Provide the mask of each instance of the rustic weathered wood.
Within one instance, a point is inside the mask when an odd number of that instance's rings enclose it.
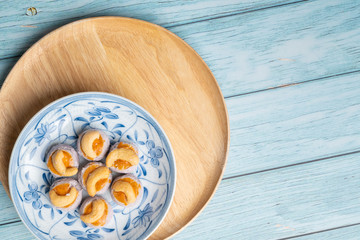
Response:
[[[360,123],[357,119],[360,111],[360,72],[311,82],[274,89],[267,91],[230,98],[226,100],[229,112],[231,131],[231,149],[224,177],[230,177],[318,159],[326,157],[360,150]]]
[[[358,224],[345,227],[337,228],[326,231],[311,233],[307,235],[294,238],[294,239],[299,240],[314,240],[312,239],[321,240],[337,240],[341,239],[352,240],[357,240],[359,239],[360,229],[360,223],[358,223]]]
[[[114,93],[126,97],[147,109],[161,124],[173,145],[177,167],[177,181],[174,200],[165,220],[154,234],[153,238],[160,239],[170,236],[180,230],[202,210],[214,192],[221,178],[226,160],[229,141],[229,129],[227,113],[223,98],[215,79],[206,65],[193,49],[179,38],[163,28],[143,21],[125,18],[105,17],[75,22],[52,33],[37,43],[20,59],[7,78],[0,93],[0,120],[3,124],[0,128],[0,136],[1,140],[0,157],[3,167],[0,173],[0,178],[7,190],[7,166],[12,147],[19,132],[29,119],[40,109],[55,99],[75,92],[88,91],[101,91]]]
[[[31,240],[35,239],[35,238],[24,225],[21,221],[17,222],[16,222],[5,225],[0,226],[0,235],[3,236],[3,239],[8,239],[8,240],[12,239],[21,240]]]
[[[360,70],[360,47],[359,43],[360,29],[360,1],[322,0],[324,1],[309,1],[267,9],[257,12],[252,12],[195,23],[185,27],[179,26],[168,28],[182,38],[194,48],[209,66],[218,81],[225,97],[237,95],[315,79],[320,77],[329,76],[356,70]]]
[[[360,154],[338,157],[310,163],[224,180],[207,207],[190,225],[172,239],[276,239],[287,238],[353,224],[359,224],[360,212],[360,194],[358,190],[360,186],[360,160]],[[323,233],[314,234],[299,239],[358,239],[359,226],[347,229],[343,228]],[[21,222],[0,226],[0,235],[3,235],[8,227],[25,239],[30,239],[28,231]]]
[[[232,15],[255,10],[272,7],[278,5],[301,1],[302,0],[271,0],[267,1],[255,0],[245,0],[237,2],[230,0],[226,0],[222,1],[220,6],[218,0],[209,0],[205,3],[202,1],[167,1],[161,2],[152,0],[148,1],[135,0],[130,2],[117,0],[107,2],[91,0],[79,1],[75,3],[70,0],[66,0],[60,3],[54,2],[30,0],[25,3],[20,0],[13,0],[15,1],[1,3],[0,16],[5,17],[6,15],[6,20],[0,22],[0,42],[0,58],[17,56],[23,52],[45,34],[65,24],[84,18],[103,16],[118,16],[135,18],[155,23],[167,27],[187,24],[196,21],[203,21],[209,19]],[[27,12],[28,7],[34,7],[32,13]]]
[[[358,121],[354,121],[357,117],[360,107],[359,81],[360,73],[355,73],[272,90],[264,92],[227,99],[227,105],[229,110],[232,136],[231,150],[224,177],[233,177],[239,174],[244,174],[313,160],[330,155],[345,153],[359,150]],[[225,208],[226,216],[231,211],[235,215],[243,216],[243,209],[236,206],[227,207],[227,202],[223,204],[215,196],[214,203],[207,208],[204,214],[217,208]],[[3,222],[14,220],[15,210],[7,209],[11,204],[4,193],[0,200],[5,208],[0,207],[0,212],[6,211]],[[287,185],[279,184],[276,188],[291,195],[304,190],[297,187],[288,188]],[[197,225],[199,232],[205,232],[200,226],[212,225],[215,232],[224,226],[218,226],[216,218],[211,224],[203,221]],[[327,218],[333,210],[333,205],[323,205],[318,214]],[[236,185],[242,185],[247,176],[241,176],[239,180],[228,183],[227,188],[237,192]],[[323,160],[322,168],[332,168],[335,161]],[[331,190],[332,186],[328,186],[330,194],[323,197],[332,200],[338,196],[331,196],[337,189]],[[245,226],[250,223],[255,224],[257,220],[251,221],[247,218],[241,218],[240,222]],[[298,175],[307,164],[296,166],[293,175]],[[351,168],[340,160],[336,162],[338,168]],[[311,223],[316,222],[317,215],[312,215],[306,219]],[[282,175],[276,170],[268,171],[275,178]],[[304,232],[311,232],[315,229],[305,230],[313,225],[309,224],[303,228],[300,234]],[[186,231],[178,236],[191,237],[192,231]],[[302,181],[313,183],[313,179],[301,176]],[[255,208],[260,208],[263,203],[259,201],[251,205]],[[355,169],[349,176],[356,174],[357,168],[351,167]],[[234,221],[230,217],[222,221]],[[271,233],[273,229],[269,229],[264,235]],[[329,175],[327,179],[331,180],[335,176]],[[263,182],[263,177],[258,177],[258,181]],[[269,197],[266,201],[277,201]],[[350,187],[344,181],[343,186]],[[297,109],[292,112],[288,109]],[[223,191],[222,185],[219,191]],[[339,221],[340,226],[343,221]],[[253,230],[256,228],[248,227]],[[255,190],[254,194],[258,194]],[[312,204],[310,200],[308,204]]]
[[[15,64],[18,60],[20,58],[16,57],[14,58],[12,58],[0,60],[0,87],[1,87],[6,77],[10,71],[11,69]]]
[[[10,198],[9,197],[2,185],[0,183],[0,213],[1,211],[0,218],[0,225],[6,224],[10,222],[19,221],[20,221],[19,217]],[[0,235],[1,237],[1,233]]]
[[[320,231],[350,224],[359,223],[360,215],[360,160],[360,153],[346,156],[305,164],[224,180],[207,207],[194,222],[173,239],[274,239],[287,238],[306,233]],[[203,226],[207,226],[205,232]],[[315,237],[308,239],[320,239]],[[337,239],[349,239],[341,237]]]
[[[360,70],[360,59],[359,50],[360,22],[359,1],[323,0],[298,2],[290,1],[215,1],[153,1],[96,1],[92,0],[70,1],[25,1],[16,0],[0,2],[0,56],[17,56],[46,33],[73,20],[90,16],[115,15],[134,17],[162,25],[186,40],[205,60],[214,74],[225,96],[241,95],[227,99],[231,126],[231,148],[224,181],[210,204],[190,228],[175,237],[181,239],[212,239],[217,237],[251,239],[278,239],[282,237],[312,234],[298,239],[358,239],[360,226],[342,227],[351,224],[359,224],[359,204],[354,200],[359,199],[358,165],[349,163],[344,156],[335,161],[318,159],[359,150],[358,116],[359,108],[359,74],[337,75]],[[4,239],[34,239],[17,217],[4,191],[0,186],[0,236]],[[16,61],[12,58],[0,60],[0,81],[6,78],[7,72]],[[34,16],[25,16],[26,8],[34,6],[40,11]],[[294,232],[285,227],[293,227],[279,222],[289,223],[289,219],[298,219],[290,224],[301,225]],[[269,227],[265,220],[258,222],[261,217],[275,219],[277,223]],[[286,173],[276,168],[288,165]],[[276,207],[265,205],[274,202],[282,203]],[[305,163],[314,160],[323,164]],[[327,76],[336,76],[322,80],[316,80]],[[240,207],[236,198],[244,202]],[[294,83],[301,83],[295,86],[288,86]],[[292,167],[288,164],[301,164]],[[322,174],[328,170],[329,174]]]
[[[227,104],[229,110],[232,136],[232,146],[224,177],[233,177],[239,174],[246,174],[267,169],[314,160],[323,157],[359,150],[358,121],[354,121],[357,117],[360,107],[359,81],[360,73],[355,73],[311,82],[228,99]],[[235,206],[228,208],[228,202],[223,204],[215,197],[214,202],[206,209],[204,214],[217,208],[226,208],[226,215],[231,211],[235,215],[243,216],[243,209]],[[3,204],[0,208],[0,212],[5,212],[3,222],[14,220],[15,211],[7,208],[12,204],[3,193],[0,200]],[[348,176],[357,176],[358,169],[347,165],[342,161],[323,160],[322,168],[333,168],[333,163],[338,168],[352,168],[355,170]],[[290,188],[286,185],[279,184],[276,188],[291,195],[303,190],[302,188],[294,187]],[[317,214],[326,216],[331,215],[334,205],[323,205]],[[230,182],[227,188],[236,190],[237,185],[242,185],[247,176],[241,176],[239,180]],[[203,231],[200,226],[213,225],[212,229],[216,231],[224,226],[218,226],[216,220],[211,224],[204,222],[199,223],[199,232]],[[298,175],[307,164],[286,168],[288,169],[295,168],[293,174]],[[339,189],[332,190],[330,185],[329,194],[323,197],[332,200],[338,197],[331,195]],[[306,219],[311,223],[315,222],[318,215],[314,214]],[[276,170],[268,171],[275,178],[282,175]],[[242,218],[241,222],[244,226],[252,222],[247,218]],[[312,224],[308,224],[300,233],[314,231],[314,229],[305,230]],[[302,180],[310,183],[314,180],[301,176]],[[181,236],[191,237],[191,232],[185,231]],[[251,205],[255,208],[260,208],[261,202]],[[340,183],[347,188],[351,187],[344,182]],[[263,177],[258,177],[258,181],[263,182]],[[266,201],[277,201],[269,197]],[[273,230],[269,229],[264,235],[267,235]],[[334,176],[328,175],[329,182]],[[296,111],[289,111],[289,109],[296,109]],[[234,221],[230,217],[227,221]],[[360,155],[354,155],[356,159]],[[264,142],[258,145],[257,142]],[[297,128],[289,127],[293,125]],[[317,167],[312,163],[312,167]],[[337,222],[341,225],[342,221]],[[254,194],[258,194],[255,190]],[[348,211],[356,211],[352,209]]]
[[[164,26],[182,38],[199,53],[213,72],[225,96],[231,96],[314,79],[348,72],[360,69],[359,41],[360,31],[360,1],[320,0],[318,1],[307,1],[276,7],[266,7],[273,5],[274,1],[263,1],[266,9],[259,11],[253,11],[260,7],[259,1],[254,1],[254,5],[244,2],[249,9],[243,8],[241,3],[232,5],[227,1],[223,7],[222,2],[216,15],[226,16],[203,21],[202,16],[215,12],[213,5],[200,2],[196,5],[200,11],[196,12],[202,20],[196,23],[188,24],[189,19],[198,21],[197,17],[192,16],[189,5],[184,6],[185,10],[176,7],[169,9],[136,8],[135,6],[129,11],[119,8],[118,12],[112,10],[111,14],[130,16],[151,21]],[[47,14],[48,9],[35,16],[21,16],[21,25],[30,25],[34,23],[38,28],[20,27],[14,19],[7,24],[16,26],[0,28],[0,56],[12,56],[20,54],[47,32],[68,22],[73,19],[51,21],[42,18],[40,14]],[[59,10],[52,10],[57,18],[65,14],[60,6]],[[227,10],[231,12],[240,13],[245,12],[244,14],[224,15]],[[164,10],[173,12],[175,16],[160,13]],[[150,11],[155,13],[143,15],[143,11]],[[71,10],[70,14],[75,14],[76,10]],[[31,19],[37,17],[41,18],[37,21]],[[174,24],[170,22],[180,20]],[[5,54],[9,50],[12,54]]]
[[[202,1],[170,1],[166,2],[150,1],[137,1],[125,2],[117,0],[105,3],[101,1],[88,0],[74,2],[69,0],[63,1],[59,4],[58,2],[42,2],[31,0],[25,3],[19,0],[1,3],[0,14],[4,18],[0,18],[0,85],[4,81],[9,71],[15,64],[19,56],[33,44],[48,32],[75,20],[87,17],[119,15],[119,16],[136,18],[152,22],[163,26],[169,28],[180,25],[187,29],[192,28],[187,25],[190,23],[247,12],[255,11],[283,4],[288,4],[300,1],[298,0],[271,0],[267,1],[255,0],[249,0],[237,2],[230,0],[222,1],[220,6],[218,0],[210,0],[205,3]],[[35,7],[36,11],[36,15],[25,15],[27,7]]]

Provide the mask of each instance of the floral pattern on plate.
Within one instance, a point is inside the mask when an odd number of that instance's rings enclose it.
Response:
[[[169,207],[174,194],[176,170],[174,156],[169,142],[164,132],[152,116],[143,109],[130,101],[115,95],[103,93],[92,92],[71,95],[58,100],[45,107],[29,121],[19,136],[12,153],[9,171],[9,182],[11,195],[18,213],[25,224],[35,236],[41,239],[145,239],[153,232],[163,219]],[[123,140],[130,141],[137,145],[139,150],[140,162],[134,174],[140,179],[144,188],[144,193],[140,202],[137,206],[130,208],[123,208],[115,204],[111,199],[109,192],[102,196],[114,207],[114,216],[107,226],[97,229],[89,228],[80,220],[78,210],[67,212],[56,209],[50,203],[48,194],[50,186],[54,180],[46,165],[45,156],[50,147],[56,144],[69,144],[76,148],[76,141],[80,132],[90,128],[101,129],[109,135],[112,143]],[[81,158],[80,165],[84,164],[85,160]]]

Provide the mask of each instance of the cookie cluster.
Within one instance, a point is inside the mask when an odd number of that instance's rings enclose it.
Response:
[[[81,220],[88,225],[92,227],[101,227],[108,223],[113,214],[112,207],[101,195],[105,193],[110,187],[110,194],[115,203],[123,207],[131,207],[137,204],[143,193],[143,188],[140,181],[132,173],[136,168],[139,163],[138,151],[135,145],[129,142],[118,142],[110,147],[110,142],[109,138],[102,130],[91,129],[81,133],[77,141],[77,149],[65,144],[60,144],[51,148],[46,157],[46,163],[50,171],[54,177],[59,178],[50,186],[49,196],[51,203],[56,207],[63,210],[74,210],[81,204],[79,211]],[[79,163],[80,157],[85,159],[89,162],[84,166],[80,168]],[[84,191],[90,196],[81,203]],[[113,173],[121,173],[122,174],[113,180]],[[77,181],[73,178],[77,176]]]

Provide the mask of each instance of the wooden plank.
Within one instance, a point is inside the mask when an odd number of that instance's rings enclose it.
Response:
[[[342,228],[338,228],[331,230],[300,237],[295,237],[292,239],[301,240],[311,240],[315,239],[320,240],[336,240],[340,239],[353,240],[357,240],[360,233],[360,228],[359,224],[354,226]],[[22,239],[26,240],[35,239],[22,222],[12,222],[2,226],[0,226],[0,235],[4,236],[8,236],[10,238],[2,238],[5,239]],[[180,232],[174,239],[182,239],[184,234]],[[246,236],[241,239],[248,239]],[[201,237],[197,239],[202,239]]]
[[[29,232],[29,231],[22,222],[14,222],[16,223],[12,223],[0,226],[0,236],[2,236],[2,239],[5,240],[15,240],[13,239],[20,240],[32,240],[36,238]]]
[[[229,111],[231,134],[231,143],[228,162],[226,168],[225,177],[229,177],[313,160],[339,154],[360,150],[360,121],[357,121],[360,110],[360,72],[321,80],[241,96],[227,99],[226,103]]]
[[[97,16],[120,16],[136,18],[152,22],[166,27],[214,18],[275,6],[281,4],[295,2],[300,0],[274,0],[270,1],[252,0],[241,1],[235,2],[231,0],[222,1],[220,5],[217,0],[199,1],[167,1],[163,2],[155,1],[122,1],[118,0],[114,1],[99,1],[91,0],[75,1],[67,0],[60,3],[56,1],[39,1],[33,0],[25,2],[18,0],[14,1],[4,2],[0,10],[0,45],[0,58],[15,56],[22,54],[27,48],[48,32],[63,25],[78,19]],[[34,7],[33,13],[37,15],[26,14],[29,7]]]
[[[3,2],[0,11],[0,15],[5,18],[0,23],[0,27],[34,25],[47,22],[86,17],[97,16],[111,16],[116,15],[141,19],[146,18],[147,20],[167,27],[175,25],[190,23],[194,21],[203,21],[208,19],[215,18],[272,7],[280,5],[303,1],[304,0],[271,0],[266,2],[259,0],[247,0],[239,1],[225,0],[220,3],[216,0],[196,1],[165,1],[161,2],[152,0],[144,2],[145,1],[135,0],[130,2],[126,2],[118,0],[110,1],[102,1],[88,0],[76,1],[66,0],[61,4],[52,1],[40,2],[35,0],[31,0],[24,4],[24,1],[16,0],[11,2]],[[29,14],[27,10],[29,7],[33,7],[37,10],[35,15]]]
[[[338,228],[323,232],[316,233],[305,236],[297,237],[293,239],[300,240],[311,240],[315,239],[318,240],[336,240],[340,239],[353,240],[358,240],[360,235],[360,226],[358,223],[357,225],[353,225],[348,227]]]
[[[354,73],[322,80],[247,95],[227,99],[230,117],[232,138],[232,144],[225,177],[229,177],[281,166],[298,163],[332,155],[359,150],[359,123],[357,114],[360,109],[359,79],[360,73]],[[329,201],[336,198],[329,195]],[[207,208],[214,208],[218,205],[213,205]]]
[[[309,163],[262,173],[224,180],[208,206],[193,223],[173,239],[273,239],[286,238],[310,232],[315,232],[350,224],[359,223],[360,215],[360,154],[355,154],[348,156],[329,159],[322,161]]]
[[[169,29],[187,41],[205,60],[215,75],[225,96],[230,96],[313,79],[360,69],[360,47],[358,43],[360,39],[360,1],[326,0],[322,1],[304,2],[252,12],[190,24],[172,27],[169,25]],[[74,19],[67,19],[53,22],[22,22],[21,24],[36,24],[37,28],[32,28],[17,26],[1,28],[0,41],[0,57],[19,55],[33,43],[46,33]],[[133,8],[117,8],[113,14],[135,17],[161,24],[166,26],[176,20],[170,15],[162,17],[166,8]],[[192,21],[195,13],[187,7],[188,12],[174,6],[170,12],[176,16],[190,14]],[[210,11],[205,4],[199,4],[204,6],[204,10],[197,9],[196,13],[200,15],[202,11]],[[82,12],[73,12],[74,16],[79,16]],[[85,14],[90,11],[85,8],[81,14]],[[153,11],[155,14],[145,14],[145,11]],[[177,14],[172,13],[177,9],[181,12]],[[97,15],[107,15],[100,11]],[[156,15],[157,19],[149,18]],[[158,19],[168,19],[167,22]],[[34,17],[42,16],[40,13]]]
[[[354,73],[313,82],[276,89],[269,91],[227,99],[227,106],[229,111],[231,131],[231,145],[228,164],[226,168],[225,177],[229,177],[301,162],[308,161],[337,154],[341,154],[359,150],[359,134],[357,130],[360,126],[360,121],[354,121],[360,108],[360,90],[359,73]]]
[[[16,221],[19,220],[19,217],[16,211],[12,202],[5,191],[1,183],[0,186],[0,225],[10,222]],[[1,237],[1,233],[0,235]]]
[[[0,60],[0,87],[1,87],[6,77],[19,58],[17,57],[13,58],[12,58]]]
[[[181,40],[166,30],[152,24],[138,20],[114,17],[89,19],[63,27],[33,47],[17,64],[8,77],[8,81],[1,91],[0,98],[0,151],[0,165],[0,180],[8,192],[7,167],[13,145],[19,131],[32,116],[47,104],[60,97],[76,92],[96,90],[121,95],[135,102],[149,111],[161,124],[171,142],[176,160],[176,186],[174,200],[162,224],[149,239],[166,238],[179,230],[193,218],[207,203],[221,179],[227,155],[229,143],[229,122],[224,101],[215,79],[198,55]],[[69,105],[79,99],[89,98],[94,95],[94,100],[106,98],[92,93],[68,99]],[[130,123],[128,117],[123,114],[117,121],[129,127]],[[37,145],[37,151],[45,151],[49,143]],[[166,147],[166,141],[161,141],[164,145],[164,155],[170,151]],[[160,166],[164,177],[169,168]],[[70,121],[76,117],[73,112],[65,121]],[[168,197],[172,192],[172,186],[168,187]],[[21,158],[20,165],[25,164],[27,160]],[[39,161],[38,155],[34,155],[33,161]],[[73,108],[68,111],[87,111]],[[119,101],[109,95],[108,100]],[[140,110],[136,120],[141,118],[142,114]],[[149,128],[156,128],[150,121]],[[138,125],[133,127],[140,133]],[[118,36],[122,37],[119,45]],[[168,181],[175,181],[171,176]],[[50,136],[48,131],[46,136]]]
[[[358,130],[360,126],[360,122],[355,120],[360,109],[360,88],[359,73],[355,73],[312,82],[276,89],[269,91],[226,99],[229,112],[231,132],[231,144],[228,161],[224,177],[229,177],[303,162],[325,157],[359,150],[360,141]]]
[[[341,49],[339,50],[336,45],[334,45],[330,44],[332,38],[328,38],[328,42],[324,41],[320,41],[320,44],[321,45],[321,43],[327,43],[327,45],[323,47],[324,46],[319,46],[320,47],[316,49],[324,49],[333,47],[332,51],[338,52],[336,54],[334,53],[326,53],[325,59],[322,63],[320,60],[316,61],[308,62],[308,65],[303,62],[299,65],[297,62],[295,67],[288,68],[290,69],[284,68],[289,72],[285,71],[284,78],[280,73],[278,74],[274,72],[276,71],[271,70],[271,73],[281,78],[274,78],[272,81],[280,85],[284,83],[288,83],[287,80],[292,80],[293,78],[292,74],[294,74],[294,80],[298,80],[301,79],[300,76],[302,76],[303,77],[301,73],[304,73],[304,76],[310,76],[309,80],[310,79],[314,76],[315,76],[315,78],[319,76],[323,76],[323,74],[334,74],[337,72],[350,71],[358,69],[357,66],[358,60],[356,56],[349,54],[347,54],[347,51],[341,51],[345,49],[348,49],[345,47],[348,47],[349,51],[351,52],[352,50],[357,51],[357,48],[351,48],[355,46],[353,45],[346,45],[349,43],[345,41],[350,41],[350,42],[354,41],[352,39],[356,39],[356,37],[352,38],[351,38],[351,34],[356,34],[353,36],[358,36],[358,33],[352,29],[350,29],[350,38],[338,41],[340,44]],[[321,120],[316,124],[313,125],[314,127],[319,126],[321,122],[322,123],[328,124],[327,126],[330,126],[335,129],[331,129],[330,128],[330,127],[323,126],[319,131],[320,133],[320,130],[324,131],[329,130],[329,132],[335,130],[334,134],[339,133],[341,129],[336,129],[337,128],[343,128],[342,124],[338,123],[348,124],[351,119],[356,119],[356,115],[351,113],[352,112],[356,112],[358,109],[358,102],[353,102],[355,107],[353,108],[352,109],[351,105],[347,105],[345,103],[344,109],[344,111],[341,111],[338,109],[334,111],[340,114],[345,113],[343,117],[350,117],[349,121],[346,121],[346,119],[341,120],[341,116],[338,116],[334,119],[336,120],[334,124],[331,123],[330,119],[327,121]],[[357,135],[351,136],[353,132],[346,127],[345,128],[346,131],[343,132],[350,134],[348,135],[337,135],[339,136],[338,140],[333,140],[338,137],[334,135],[331,135],[331,133],[324,133],[324,137],[319,139],[321,140],[321,139],[327,143],[328,144],[324,144],[333,151],[332,148],[335,147],[336,149],[338,143],[340,143],[339,150],[340,149],[342,149],[340,147],[346,147],[348,142],[352,143],[349,145],[353,146],[356,145],[356,138],[358,138],[358,136]],[[324,148],[323,151],[317,149],[317,147],[321,147],[321,142],[317,141],[315,141],[315,146],[313,147],[314,148],[310,147],[309,148],[311,141],[310,141],[308,145],[301,145],[305,143],[304,142],[297,146],[295,146],[299,148],[291,148],[294,149],[303,150],[302,146],[305,146],[305,150],[303,153],[302,151],[299,153],[294,155],[304,154],[305,151],[310,151],[315,150],[317,154],[318,153],[325,153],[325,152]],[[280,119],[283,119],[281,115],[281,113],[282,113],[288,109],[290,109],[287,107],[296,106],[300,106],[301,99],[299,101],[298,99],[298,104],[293,104],[296,102],[291,103],[290,105],[286,105],[282,104],[279,109],[274,108],[270,108],[273,110],[275,109],[277,114],[281,116]],[[221,78],[224,73],[226,74],[226,71],[220,69],[219,71],[215,70],[216,75],[218,79],[222,85],[222,86],[224,90],[224,85],[226,86],[229,84],[222,84],[222,82],[226,81],[226,76],[223,77],[224,80],[219,80],[219,75]],[[237,162],[233,164],[235,164],[237,168],[243,168],[243,163],[239,164],[241,158],[238,157],[234,158],[235,155],[234,155],[230,157],[229,162],[230,163],[230,159],[234,159],[236,160],[231,161],[231,162],[235,161]],[[288,159],[294,158],[293,157],[297,158],[297,156],[294,156],[290,154],[290,150],[287,155],[284,155],[289,158],[287,159],[281,158],[280,158],[275,161],[285,161],[287,164]],[[327,108],[323,106],[322,108],[320,105],[320,113],[326,114],[329,113],[333,113],[331,107],[329,111],[327,111]],[[356,21],[356,17],[351,20],[353,12],[354,11],[349,11],[350,19],[348,22],[354,21],[352,24],[356,26],[357,22]],[[230,84],[229,88],[234,87],[237,81],[238,82],[239,82],[239,78],[233,77],[231,82],[235,82],[232,84]],[[217,65],[211,65],[212,69],[214,69],[214,67],[212,66],[220,66],[225,65],[226,61],[230,61],[231,62],[229,59],[225,59]],[[335,98],[341,102],[338,104],[343,104],[350,98],[344,98],[344,100],[340,100],[342,99],[338,97]],[[305,117],[303,118],[307,118],[306,116],[313,114],[315,114],[311,112],[305,112],[300,115]],[[260,155],[261,156],[265,156],[267,148],[266,148],[263,147],[265,146],[261,146],[261,148],[260,148],[264,155]],[[235,144],[233,148],[237,150],[233,150],[238,152],[236,156],[240,156],[241,157],[241,152],[238,151],[236,143]],[[350,83],[350,87],[353,86],[356,88],[354,90],[350,91],[350,94],[355,95],[354,92],[358,86],[359,85],[351,85]],[[316,65],[320,66],[319,72],[314,68],[316,67],[311,65],[315,62],[315,66]],[[279,123],[276,127],[280,128],[280,131],[282,131],[288,127],[283,128]],[[248,125],[250,127],[249,123],[252,119],[250,115],[247,115]],[[266,139],[267,139],[271,136],[270,132],[265,132]],[[340,57],[339,63],[336,66],[334,62],[330,62],[333,61],[338,60],[337,56],[338,57]],[[248,87],[245,83],[241,88],[241,89],[245,89],[245,90],[241,92],[246,92],[245,88]],[[332,104],[332,102],[328,100],[324,99],[322,100],[324,100],[326,104]],[[315,73],[311,72],[311,71],[306,69],[307,67],[312,68],[310,69],[315,70]],[[228,95],[232,95],[229,89],[223,92],[229,93],[228,94]],[[309,120],[308,124],[307,126],[311,127],[312,125],[311,124],[312,120]],[[344,14],[340,14],[340,19],[337,19],[341,22],[341,18],[343,18]],[[300,60],[305,58],[305,56],[310,56],[305,54],[300,57],[301,58]],[[271,113],[267,113],[266,118],[267,120],[270,119],[269,114]],[[255,62],[254,65],[249,65],[252,66],[262,66]],[[358,125],[354,124],[356,125],[352,125],[355,130],[353,131],[355,131],[358,126]],[[279,142],[277,146],[276,144],[275,147],[281,147],[281,142]],[[300,133],[303,131],[298,131],[296,132],[292,131],[289,133]],[[311,157],[309,157],[309,153],[305,153],[305,155],[309,158],[307,159],[311,159]],[[316,90],[321,92],[322,90],[319,86]],[[334,63],[328,67],[327,62]],[[255,74],[258,71],[252,70],[251,73]],[[331,72],[325,72],[321,73],[321,70],[324,70],[329,71]],[[340,32],[341,36],[346,36],[346,34]],[[254,82],[254,86],[260,85],[258,81],[256,84]],[[235,119],[234,117],[235,120],[240,117],[243,117],[239,114]],[[282,120],[282,122],[290,124],[290,122],[286,122],[286,120]],[[343,88],[339,88],[341,89],[345,92],[349,92],[349,90],[343,90]],[[252,75],[248,73],[243,76],[250,76]],[[252,99],[254,102],[255,100],[254,104],[256,104],[257,99]],[[265,99],[261,100],[262,103],[266,103]],[[239,93],[239,91],[234,91],[235,95]],[[273,131],[276,130],[275,127],[269,130]],[[292,62],[288,60],[287,60],[283,60],[284,62],[289,61],[290,64]],[[260,79],[255,75],[256,77],[250,80],[256,79]],[[310,107],[311,109],[310,103],[309,103],[305,105]],[[276,136],[282,136],[285,134],[283,133],[278,135]],[[271,157],[276,157],[279,156],[275,154]],[[331,21],[335,21],[334,18],[330,18]],[[211,57],[215,55],[215,53],[211,53]],[[259,111],[255,111],[252,113],[257,114],[258,112]],[[321,98],[320,97],[317,101],[321,102]],[[287,101],[287,98],[283,98],[284,101]],[[268,80],[264,80],[260,82],[260,84],[264,81],[268,82],[266,81]],[[275,84],[271,85],[271,84],[268,86],[276,86]],[[322,96],[326,98],[326,94],[322,95]],[[236,105],[236,101],[231,104]],[[249,89],[251,90],[247,90],[248,91],[252,91],[255,89]],[[207,52],[205,50],[201,55],[204,55],[202,54]],[[207,63],[209,61],[207,57],[206,59]],[[226,68],[230,71],[232,69],[230,68]],[[282,68],[278,68],[278,70],[282,70]],[[331,91],[335,92],[335,88]],[[301,96],[301,94],[297,96],[301,98]],[[293,120],[289,117],[289,121]],[[258,132],[260,136],[261,135],[259,131],[255,131]],[[247,156],[251,156],[250,152]],[[329,200],[333,199],[332,197],[330,198],[329,196]],[[250,227],[249,231],[253,230],[253,228],[251,229]],[[299,90],[298,94],[302,93]],[[317,119],[316,121],[317,117],[314,120],[316,123]],[[246,147],[241,149],[246,150]],[[279,149],[274,149],[278,152]],[[302,212],[297,215],[302,215]],[[200,47],[201,49],[201,47],[198,43],[198,47]],[[320,23],[323,22],[324,24],[324,21],[320,21]],[[309,89],[304,89],[304,91],[308,90]],[[314,136],[317,131],[317,129],[315,133],[314,131]],[[318,155],[314,154],[314,155],[319,156],[322,154]],[[245,228],[246,224],[243,223]],[[313,9],[309,9],[310,12]],[[348,24],[343,25],[346,26],[350,24]],[[248,39],[249,43],[251,39]],[[342,56],[341,53],[345,53]],[[335,57],[332,60],[331,57]],[[261,63],[261,60],[257,62]],[[350,66],[346,66],[347,63]],[[327,85],[325,85],[325,88],[327,88]],[[344,84],[340,86],[344,87]],[[276,117],[276,114],[272,115]],[[352,120],[352,123],[354,123],[354,120]],[[310,136],[310,140],[313,139]],[[274,145],[272,145],[268,147],[269,148]],[[219,205],[215,205],[216,208]],[[262,125],[261,122],[260,120],[260,125]],[[271,11],[269,10],[271,9],[267,10],[265,11]],[[216,63],[219,61],[217,59]],[[332,71],[335,69],[337,71]],[[302,78],[304,80],[308,80],[306,79]],[[285,82],[280,82],[283,81],[286,80]],[[289,94],[288,98],[290,96],[290,92]],[[279,91],[277,90],[272,90],[275,91]],[[304,101],[309,98],[306,98]],[[335,115],[330,115],[333,116],[337,116]],[[251,164],[251,161],[248,162]],[[344,57],[344,59],[340,58]],[[315,90],[313,93],[315,94]],[[317,109],[319,108],[315,108],[315,110]],[[309,136],[307,135],[305,134],[305,136]],[[326,135],[330,134],[330,136]],[[249,146],[253,146],[251,145],[249,144]],[[229,170],[229,166],[228,164],[228,168]],[[230,169],[234,169],[233,167]],[[248,171],[244,171],[245,173]],[[240,174],[242,173],[244,172],[240,172]],[[200,228],[203,226],[202,224]],[[317,56],[313,55],[316,56],[312,58],[314,58]],[[226,92],[229,91],[230,93]],[[245,138],[243,141],[246,140]],[[300,20],[300,21],[304,22],[301,20]],[[223,37],[226,38],[226,37],[227,36]],[[287,75],[288,79],[286,77]],[[249,83],[250,82],[246,83],[249,84]],[[232,99],[228,100],[231,101],[231,100]],[[260,118],[259,115],[258,118]],[[234,138],[235,137],[231,138],[234,139]],[[260,156],[259,155],[255,155],[258,156]],[[284,156],[283,155],[279,155],[282,156]],[[251,13],[247,14],[248,15]],[[331,55],[326,55],[329,54]],[[263,58],[266,59],[268,58]],[[331,106],[333,105],[328,105]],[[300,121],[295,121],[298,122]],[[269,123],[268,126],[270,125]],[[307,130],[310,131],[312,130]],[[266,157],[265,160],[267,159]],[[257,164],[256,162],[255,165]],[[336,194],[335,197],[337,196]],[[288,205],[291,206],[293,205]],[[258,213],[261,214],[263,213]],[[339,18],[339,14],[338,17]]]
[[[247,239],[275,239],[292,237],[311,232],[323,231],[345,225],[359,223],[360,211],[360,194],[358,190],[360,186],[360,153],[347,156],[329,159],[322,161],[309,163],[262,173],[244,176],[225,180],[221,183],[220,187],[208,206],[192,224],[177,235],[173,239],[232,239],[236,238]],[[310,239],[356,239],[359,226],[344,232],[344,230],[333,230],[311,235],[301,238]],[[29,237],[28,231],[21,222],[0,226],[0,236],[4,235],[6,231],[13,232],[17,234],[15,239]],[[0,197],[1,202],[5,197]]]
[[[360,69],[360,7],[360,1],[325,0],[306,2],[268,9],[262,11],[254,12],[192,24],[186,27],[180,26],[169,29],[177,34],[190,44],[204,59],[212,70],[225,96],[235,95],[318,78],[356,70]]]

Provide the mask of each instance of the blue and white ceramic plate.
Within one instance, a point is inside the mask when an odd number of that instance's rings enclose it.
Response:
[[[40,239],[145,239],[158,227],[168,210],[174,194],[176,172],[174,155],[169,141],[161,127],[151,115],[133,102],[115,95],[97,92],[86,92],[72,95],[62,98],[50,104],[44,108],[32,118],[22,131],[15,144],[11,157],[9,171],[9,183],[11,196],[20,217],[33,234]],[[45,163],[45,156],[48,150],[52,145],[62,143],[69,144],[75,147],[78,135],[84,130],[91,128],[101,129],[107,133],[113,143],[120,140],[133,141],[138,146],[140,157],[140,163],[135,173],[144,186],[144,193],[142,199],[138,205],[132,208],[124,208],[117,205],[112,201],[109,192],[103,195],[111,204],[114,209],[114,217],[105,227],[98,229],[88,227],[81,221],[77,210],[68,212],[58,210],[52,206],[48,198],[49,187],[54,180]]]

